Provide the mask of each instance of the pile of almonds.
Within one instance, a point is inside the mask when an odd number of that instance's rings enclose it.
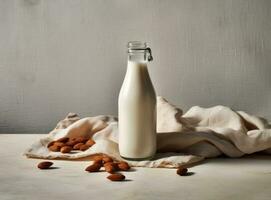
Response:
[[[110,174],[107,178],[112,181],[121,181],[125,180],[125,176],[123,174],[119,173],[116,172],[119,171],[127,171],[131,168],[130,167],[128,163],[123,161],[119,162],[115,162],[111,157],[107,156],[95,156],[93,160],[94,161],[92,165],[89,166],[84,170],[91,173],[92,172],[98,172],[103,167],[106,172],[110,173]],[[53,162],[45,161],[44,162],[40,162],[37,167],[42,170],[49,169],[53,164]]]
[[[77,150],[84,151],[91,147],[91,146],[95,144],[95,140],[94,142],[91,138],[82,137],[72,138],[64,137],[54,141],[50,142],[47,146],[47,147],[50,151],[57,152],[65,153],[69,153],[73,150]]]
[[[103,155],[104,156],[95,156],[93,159],[94,163],[86,168],[85,171],[90,172],[98,172],[103,167],[106,172],[110,173],[110,174],[107,178],[112,181],[123,181],[125,178],[124,174],[116,173],[118,171],[127,171],[131,168],[130,167],[128,163],[123,161],[119,162],[115,162],[111,157]],[[69,153],[74,150],[84,151],[86,150],[95,144],[95,140],[94,142],[91,138],[81,137],[72,138],[66,137],[64,137],[57,140],[51,142],[46,146],[49,150],[54,152]],[[41,169],[48,169],[54,164],[51,162],[45,161],[47,162],[42,162],[38,164],[38,168]]]
[[[96,172],[100,171],[101,168],[104,167],[104,170],[110,174],[107,178],[112,181],[122,181],[126,178],[125,177],[124,175],[120,173],[115,173],[118,171],[127,171],[131,168],[130,167],[128,163],[123,161],[119,162],[114,162],[114,161],[111,157],[107,156],[95,156],[93,160],[94,160],[94,163],[86,168],[85,171],[90,172]]]

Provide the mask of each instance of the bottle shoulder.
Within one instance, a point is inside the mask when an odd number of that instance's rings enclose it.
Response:
[[[143,99],[156,99],[155,89],[154,88],[150,77],[147,69],[147,65],[146,64],[138,63],[129,63],[127,69],[127,70],[120,92],[119,97],[126,98],[126,99],[130,98]]]

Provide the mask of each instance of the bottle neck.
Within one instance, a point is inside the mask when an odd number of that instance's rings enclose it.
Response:
[[[127,46],[128,48],[128,61],[135,62],[141,62],[145,63],[153,60],[151,48],[147,46],[147,43],[139,41],[130,41]]]
[[[128,61],[133,62],[143,63],[147,63],[148,61],[147,55],[146,52],[131,52],[133,53],[128,53]]]

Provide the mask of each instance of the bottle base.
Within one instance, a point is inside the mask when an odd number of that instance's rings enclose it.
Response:
[[[150,160],[155,156],[151,156],[143,158],[130,158],[122,156],[120,157],[126,160],[133,161],[139,161]]]

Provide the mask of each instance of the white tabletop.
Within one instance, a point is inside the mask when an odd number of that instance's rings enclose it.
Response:
[[[61,199],[70,200],[78,199],[97,200],[115,199],[132,200],[146,200],[159,199],[163,200],[172,199],[180,199],[184,200],[203,199],[210,200],[237,199],[256,200],[271,199],[271,156],[256,156],[237,159],[224,158],[210,159],[201,164],[189,169],[194,175],[185,177],[177,176],[175,169],[162,169],[136,168],[133,171],[124,173],[128,180],[124,182],[111,182],[106,179],[107,173],[103,172],[95,173],[88,173],[83,170],[90,163],[86,161],[54,161],[54,165],[57,169],[45,170],[40,170],[35,166],[42,160],[32,159],[28,159],[22,155],[24,150],[34,141],[43,136],[39,134],[0,134],[0,200],[30,200],[35,199],[42,200],[46,200],[50,199],[55,200]]]

